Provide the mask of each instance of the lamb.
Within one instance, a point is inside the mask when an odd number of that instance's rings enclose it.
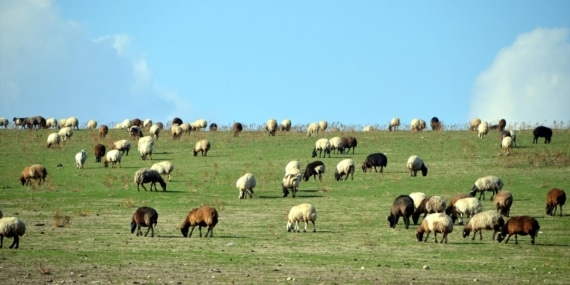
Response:
[[[154,163],[151,167],[151,169],[158,171],[161,175],[166,174],[168,175],[168,181],[171,181],[171,173],[174,169],[174,168],[173,164],[169,161],[162,161],[160,162]]]
[[[315,182],[317,174],[321,183],[322,181],[322,174],[325,173],[326,169],[325,164],[321,161],[314,161],[310,163],[305,167],[304,178],[305,182],[306,180],[307,182],[312,175],[314,179]]]
[[[533,144],[538,143],[538,138],[540,137],[544,137],[545,139],[544,143],[548,145],[551,141],[552,133],[552,129],[549,128],[544,126],[538,126],[540,127],[536,127],[533,131],[534,138],[533,140]]]
[[[499,131],[501,131],[505,130],[506,124],[506,120],[504,119],[500,119],[498,126]]]
[[[289,193],[289,189],[291,190],[292,196],[294,199],[300,183],[303,177],[303,176],[300,171],[296,173],[290,173],[286,174],[282,181],[282,183],[283,197],[287,197]]]
[[[471,197],[470,194],[466,193],[457,193],[451,198],[445,211],[445,212],[447,215],[451,215],[451,213],[455,204],[459,199]]]
[[[21,173],[20,179],[20,183],[23,185],[30,185],[32,179],[36,181],[37,181],[38,185],[40,185],[44,183],[47,176],[47,170],[43,165],[39,164],[33,164],[35,165],[28,166],[23,169]]]
[[[269,119],[266,124],[266,129],[269,133],[270,136],[275,136],[275,134],[277,130],[278,124],[277,126],[277,121],[274,119]]]
[[[232,128],[232,132],[234,137],[239,137],[239,133],[243,130],[243,127],[241,123],[237,122],[233,124]]]
[[[87,124],[87,129],[89,129],[93,130],[97,128],[97,121],[95,120],[89,120]]]
[[[322,132],[326,131],[326,130],[328,126],[328,122],[325,120],[321,120],[319,123],[319,131],[323,131]]]
[[[477,130],[479,125],[481,124],[481,120],[479,118],[475,118],[473,119],[472,119],[470,123],[469,128],[471,131],[475,131]]]
[[[397,117],[393,117],[395,118],[392,118],[389,124],[389,131],[395,130],[396,131],[397,131],[399,126],[400,126],[400,119]]]
[[[110,162],[112,164],[112,168],[115,168],[118,161],[119,165],[119,169],[121,166],[122,153],[119,150],[115,149],[108,151],[105,157],[104,162],[104,167],[107,168]]]
[[[206,139],[202,139],[197,142],[196,143],[194,147],[193,154],[195,156],[197,156],[198,152],[201,152],[202,156],[207,156],[208,151],[209,151],[211,146],[210,141]]]
[[[375,172],[378,172],[376,167],[380,167],[380,173],[383,173],[383,169],[387,166],[387,158],[385,154],[381,153],[375,153],[368,155],[362,165],[362,170],[366,173],[370,168],[374,167]]]
[[[313,232],[316,232],[316,227],[315,223],[317,219],[317,213],[316,209],[312,204],[306,203],[302,203],[291,208],[288,215],[288,221],[286,227],[288,232],[294,231],[295,232],[299,232],[299,223],[304,221],[305,225],[303,232],[307,231],[308,224],[310,221],[313,225]]]
[[[488,123],[486,121],[482,121],[478,126],[477,128],[478,130],[478,136],[479,138],[483,138],[484,136],[488,134],[489,126],[488,128]]]
[[[530,235],[531,239],[531,244],[534,245],[535,243],[535,239],[539,232],[540,228],[539,224],[537,220],[529,216],[515,216],[510,219],[501,229],[497,237],[497,240],[500,244],[505,237],[508,233],[508,236],[505,243],[507,243],[512,235],[515,235],[515,244],[518,244],[518,235]]]
[[[409,220],[410,216],[414,213],[414,202],[410,196],[406,195],[399,195],[394,201],[392,206],[390,215],[386,218],[389,222],[391,228],[395,228],[400,216],[403,217],[406,229],[408,229],[410,223]]]
[[[354,154],[356,146],[357,146],[357,140],[355,137],[349,136],[348,136],[341,137],[341,138],[343,146],[343,151],[340,153],[344,153],[344,150],[346,150],[347,155],[352,147],[353,154]]]
[[[99,137],[101,138],[105,138],[108,133],[108,126],[106,125],[101,125],[99,128]]]
[[[174,124],[171,128],[171,133],[173,137],[173,140],[179,140],[181,135],[182,135],[183,131],[180,125]]]
[[[84,167],[85,162],[87,158],[87,156],[86,152],[82,149],[82,150],[78,152],[75,156],[76,168],[79,169],[83,169]]]
[[[346,175],[345,179],[343,180],[345,181],[347,180],[349,175],[351,176],[351,180],[354,180],[353,175],[355,171],[355,165],[353,160],[351,159],[345,159],[343,160],[337,164],[335,171],[334,176],[337,181],[340,181],[342,178],[342,176]]]
[[[464,198],[460,199],[455,203],[451,212],[451,217],[454,223],[459,218],[459,224],[463,224],[463,218],[465,217],[469,218],[478,213],[482,211],[482,203],[477,198],[471,197],[467,197],[469,198]]]
[[[154,229],[157,225],[158,215],[157,211],[150,207],[144,206],[138,208],[133,215],[131,225],[131,233],[133,233],[137,230],[136,236],[142,236],[141,227],[148,227],[148,229],[144,236],[146,237],[151,230],[151,237],[154,237]]]
[[[421,158],[415,155],[411,155],[413,156],[410,156],[407,162],[407,168],[410,172],[410,175],[416,177],[419,170],[421,170],[422,176],[426,176],[428,172],[428,169]]]
[[[52,133],[48,136],[47,141],[47,148],[58,146],[58,148],[61,140],[61,136],[58,134],[60,133]]]
[[[448,243],[448,234],[453,231],[453,223],[450,217],[444,213],[434,213],[428,215],[422,222],[420,226],[416,231],[416,237],[419,242],[423,241],[426,242],[431,232],[434,232],[434,240],[436,244],[438,242],[437,237],[437,233],[441,233],[443,235],[440,243]],[[423,233],[428,232],[424,240],[423,238]]]
[[[153,125],[153,121],[149,118],[148,118],[144,120],[143,123],[143,128],[146,128],[144,129],[151,127]]]
[[[201,227],[207,227],[208,229],[204,237],[208,237],[208,233],[213,238],[213,228],[217,225],[218,221],[218,213],[216,209],[212,207],[206,206],[200,206],[202,207],[195,208],[190,211],[186,218],[183,222],[181,228],[182,236],[190,238],[195,227],[199,226],[200,237],[202,237]],[[192,227],[190,233],[189,230],[190,227]]]
[[[463,239],[469,236],[472,231],[473,233],[472,241],[476,236],[478,231],[480,235],[480,240],[482,240],[482,230],[493,230],[492,240],[495,240],[495,236],[498,231],[506,224],[502,216],[502,215],[492,210],[482,212],[478,213],[473,216],[464,227],[463,234]]]
[[[160,131],[160,128],[158,124],[155,124],[150,127],[149,134],[151,136],[156,140],[158,140]]]
[[[438,131],[442,130],[442,125],[438,118],[439,117],[432,117],[432,119],[430,121],[430,126],[433,131]]]
[[[310,137],[314,134],[319,132],[319,124],[316,122],[310,123],[307,129],[307,136]]]
[[[551,216],[555,216],[555,213],[558,205],[560,208],[560,218],[562,215],[562,207],[565,203],[566,199],[566,195],[564,191],[562,189],[558,188],[552,188],[547,194],[546,214]]]
[[[502,180],[496,176],[486,176],[478,178],[475,182],[470,193],[471,197],[475,197],[477,192],[480,192],[479,199],[483,198],[484,201],[486,191],[491,191],[492,193],[490,200],[492,200],[494,195],[501,190],[504,185]]]
[[[128,156],[131,146],[130,142],[128,140],[124,139],[122,140],[120,140],[113,143],[113,145],[112,149],[115,150],[121,151],[121,155],[126,154],[124,155]]]
[[[61,137],[62,140],[65,141],[73,136],[73,130],[69,127],[65,127],[59,130],[61,131],[58,132]]]
[[[137,140],[142,137],[144,136],[144,135],[141,128],[138,126],[135,125],[130,127],[129,131],[131,138],[131,140]]]
[[[101,144],[98,144],[93,147],[94,155],[96,158],[96,162],[101,162],[101,158],[104,156],[105,156],[106,151],[106,147],[105,146]]]
[[[330,139],[329,140],[329,145],[331,150],[334,151],[334,154],[341,153],[344,151],[343,143],[341,138],[337,136]]]
[[[253,198],[253,193],[254,193],[253,189],[256,185],[256,180],[253,174],[251,173],[246,173],[241,177],[237,180],[236,185],[239,191],[239,195],[238,198],[240,199],[244,199],[246,198],[246,194],[248,194],[250,198]]]
[[[507,136],[502,139],[502,144],[501,142],[502,149],[505,154],[505,155],[509,155],[512,149],[513,143],[513,141],[511,137],[509,136]]]
[[[282,131],[290,131],[291,127],[291,120],[289,119],[285,119],[281,122],[280,129]]]
[[[315,146],[313,150],[312,155],[313,158],[317,156],[317,151],[319,151],[319,159],[324,150],[324,152],[323,159],[328,154],[330,159],[330,145],[329,140],[325,138],[322,138],[316,141]]]
[[[141,137],[138,141],[138,150],[140,157],[141,155],[142,160],[146,160],[147,156],[150,156],[151,161],[152,159],[152,155],[154,143],[154,140],[152,136],[144,136],[146,137]]]
[[[20,236],[24,235],[26,231],[26,226],[24,222],[20,218],[16,217],[3,217],[0,210],[0,248],[4,247],[3,246],[3,241],[4,237],[8,238],[13,237],[13,242],[9,248],[18,249],[19,245]]]
[[[301,171],[301,166],[300,161],[296,160],[293,160],[288,163],[285,168],[285,172],[286,174],[293,173],[297,173]]]
[[[147,192],[146,186],[145,188],[144,183],[151,183],[150,187],[150,191],[152,191],[154,186],[155,191],[158,191],[156,184],[157,182],[160,184],[163,191],[166,191],[166,184],[161,175],[158,171],[153,169],[147,168],[142,168],[135,172],[134,177],[134,181],[137,185],[137,190],[140,191],[141,184],[143,188]]]
[[[1,119],[0,117],[0,127],[5,127],[3,128],[7,129],[9,125],[9,120],[6,118],[2,117]]]
[[[513,198],[512,194],[508,191],[500,191],[495,195],[494,202],[493,202],[498,212],[502,215],[506,217],[509,217],[510,213],[510,209],[511,207],[513,202]]]

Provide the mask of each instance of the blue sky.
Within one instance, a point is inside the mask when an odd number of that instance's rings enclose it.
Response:
[[[91,118],[106,124],[136,117],[165,122],[177,116],[188,122],[202,118],[225,126],[237,121],[247,124],[262,124],[270,118],[292,120],[294,125],[323,120],[351,125],[385,125],[396,115],[406,124],[414,118],[429,119],[435,115],[448,124],[464,124],[475,116],[493,123],[504,117],[509,122],[537,122],[549,125],[555,120],[570,124],[570,1],[288,1],[72,1],[22,1],[0,0],[0,116],[8,118],[35,115],[59,118],[77,116],[82,124]]]

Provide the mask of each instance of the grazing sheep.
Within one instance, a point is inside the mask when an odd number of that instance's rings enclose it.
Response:
[[[99,128],[99,137],[101,138],[105,138],[108,133],[108,126],[106,125],[101,125]]]
[[[156,184],[157,182],[160,184],[163,191],[166,191],[166,184],[161,175],[158,171],[153,169],[147,168],[142,168],[135,172],[134,177],[134,181],[137,185],[137,190],[140,191],[141,184],[143,188],[146,192],[147,190],[144,184],[147,183],[151,183],[150,187],[150,191],[152,191],[154,186],[155,191],[158,191]]]
[[[33,164],[35,165],[28,166],[23,169],[20,176],[20,183],[23,185],[30,185],[32,179],[37,181],[37,184],[40,185],[44,183],[47,176],[47,170],[43,165],[39,164]]]
[[[328,122],[325,120],[321,120],[319,123],[319,131],[323,131],[322,132],[326,131],[326,130],[328,126]]]
[[[357,140],[355,137],[349,136],[343,136],[345,137],[341,137],[342,145],[343,145],[343,149],[340,153],[344,153],[344,150],[346,150],[346,154],[347,152],[347,155],[352,147],[353,154],[354,154],[356,146],[357,146]]]
[[[335,179],[338,181],[342,180],[342,176],[346,175],[345,179],[343,180],[345,181],[347,180],[349,175],[351,176],[351,180],[353,180],[353,175],[355,171],[355,165],[353,160],[351,159],[345,159],[343,160],[337,164],[334,174]]]
[[[376,167],[380,167],[380,173],[383,173],[383,169],[387,166],[387,158],[385,154],[381,153],[375,153],[368,155],[362,165],[362,170],[366,173],[370,168],[374,167],[375,172],[378,172]]]
[[[469,198],[464,198],[460,199],[455,203],[451,212],[451,216],[454,223],[459,218],[459,224],[463,224],[463,217],[469,218],[478,213],[482,211],[482,203],[477,198],[471,197],[467,197]]]
[[[432,117],[432,119],[430,121],[430,126],[433,131],[438,131],[442,130],[442,125],[438,118],[439,117]]]
[[[287,173],[285,176],[282,181],[282,185],[283,197],[287,197],[289,193],[289,189],[291,190],[292,196],[294,199],[296,197],[296,193],[298,190],[299,185],[303,177],[303,173],[302,175],[300,171],[296,173]]]
[[[94,151],[94,155],[96,158],[96,162],[101,162],[101,158],[104,156],[105,156],[106,151],[106,147],[105,146],[101,144],[96,144],[93,149]]]
[[[469,236],[471,232],[473,232],[473,236],[472,240],[475,240],[476,235],[478,231],[480,235],[480,240],[482,240],[482,230],[493,230],[492,240],[495,240],[495,236],[498,231],[504,226],[505,222],[502,215],[492,210],[482,212],[478,213],[473,216],[464,227],[463,234],[463,239]]]
[[[329,145],[334,154],[341,153],[345,150],[344,149],[341,137],[337,137],[339,136],[329,139]]]
[[[491,191],[492,193],[490,200],[492,200],[494,195],[503,188],[504,184],[502,180],[496,176],[486,176],[478,178],[475,182],[470,193],[471,197],[475,197],[477,192],[480,192],[479,199],[483,198],[484,201],[486,191]]]
[[[440,243],[448,243],[447,235],[453,231],[453,223],[450,217],[444,213],[434,213],[426,216],[419,227],[416,231],[416,237],[419,242],[423,241],[426,242],[431,232],[434,232],[434,239],[435,243],[438,243],[437,237],[437,233],[441,233],[443,235]],[[424,240],[423,238],[423,233],[428,232]]]
[[[234,137],[239,137],[239,133],[243,130],[243,127],[241,123],[237,122],[233,124],[232,128],[232,132]]]
[[[3,241],[4,237],[8,238],[13,237],[13,242],[9,248],[18,249],[19,245],[20,236],[24,235],[26,231],[26,226],[24,222],[20,218],[16,217],[2,217],[0,211],[0,248],[4,247],[3,246]]]
[[[246,194],[248,194],[250,198],[253,198],[253,193],[254,193],[253,189],[256,185],[256,180],[253,174],[251,173],[246,173],[241,177],[237,180],[236,185],[239,191],[239,195],[238,197],[239,199],[243,199],[247,198]]]
[[[207,156],[208,151],[209,151],[211,146],[210,141],[206,139],[202,139],[197,142],[196,143],[193,150],[193,155],[196,156],[197,156],[198,152],[200,152],[202,156]]]
[[[87,124],[87,129],[89,129],[93,130],[97,128],[97,121],[95,120],[89,120]]]
[[[389,131],[395,130],[396,131],[397,131],[400,125],[400,119],[397,117],[393,117],[389,124]]]
[[[325,138],[320,138],[322,139],[317,140],[315,144],[315,146],[312,152],[312,156],[313,158],[317,156],[317,152],[318,150],[319,159],[324,151],[323,159],[328,154],[330,159],[330,145],[329,140]]]
[[[25,126],[25,118],[20,118],[14,117],[13,120],[14,123],[17,129],[19,127],[24,128]]]
[[[374,128],[370,125],[366,125],[363,129],[364,132],[370,132],[374,130]]]
[[[192,234],[195,227],[198,226],[199,228],[200,237],[202,237],[201,227],[208,227],[205,237],[208,237],[208,233],[213,238],[213,228],[217,225],[218,221],[218,213],[216,209],[212,207],[206,206],[200,206],[202,207],[195,208],[190,211],[186,218],[183,222],[181,228],[182,236],[190,238]]]
[[[48,136],[47,141],[47,148],[58,146],[58,148],[61,140],[61,136],[58,134],[60,133],[52,133]]]
[[[183,132],[182,128],[177,124],[173,124],[171,128],[171,133],[173,137],[173,140],[179,140]]]
[[[498,242],[502,242],[502,241],[508,233],[508,236],[505,243],[507,243],[512,235],[515,235],[515,244],[518,244],[518,235],[524,235],[522,236],[530,235],[531,239],[531,244],[534,245],[535,243],[535,239],[539,232],[540,228],[539,224],[537,220],[529,216],[515,216],[510,219],[501,229],[497,237]]]
[[[510,147],[516,147],[516,132],[513,130],[504,130],[502,131],[501,132],[501,147],[503,147],[503,139],[506,137],[511,137],[512,142],[512,146]]]
[[[314,179],[315,182],[317,174],[319,177],[319,181],[323,182],[322,181],[322,174],[326,172],[325,164],[321,161],[314,161],[310,163],[305,167],[304,178],[307,182],[312,175]]]
[[[471,131],[475,131],[478,130],[478,126],[481,124],[481,120],[479,118],[475,118],[473,119],[472,119],[470,123],[469,128]]]
[[[78,152],[75,156],[76,168],[79,169],[83,169],[84,167],[84,165],[87,159],[87,155],[86,153],[82,148],[82,150]]]
[[[142,127],[146,129],[147,128],[151,127],[153,125],[153,121],[149,118],[148,118],[144,120],[143,123]]]
[[[151,166],[151,169],[158,171],[161,175],[166,174],[168,175],[168,181],[171,181],[171,174],[174,168],[173,164],[169,161],[163,161],[155,163]]]
[[[512,149],[513,143],[512,138],[509,136],[507,136],[502,139],[502,144],[501,142],[502,149],[505,154],[505,155],[509,155]]]
[[[500,119],[498,126],[499,131],[501,131],[505,130],[506,124],[506,120],[504,119]]]
[[[422,192],[413,192],[408,195],[412,198],[412,199],[414,203],[414,209],[418,209],[421,205],[424,200],[425,199],[427,198],[426,194]]]
[[[315,223],[317,219],[317,213],[316,209],[312,204],[306,203],[302,203],[291,208],[288,215],[288,221],[286,227],[288,232],[294,231],[295,232],[299,232],[299,223],[304,221],[305,225],[303,232],[307,232],[308,223],[312,221],[313,227],[313,232],[316,232],[316,227]]]
[[[206,128],[208,125],[207,121],[204,119],[198,119],[190,124],[192,128],[193,131],[198,131]]]
[[[564,191],[562,189],[558,188],[552,188],[547,194],[546,214],[551,216],[555,216],[555,213],[558,205],[560,208],[560,218],[562,215],[562,207],[565,203],[566,199],[566,195]]]
[[[312,122],[314,123],[310,123],[307,129],[307,136],[310,137],[314,134],[319,132],[319,124],[316,122]]]
[[[211,123],[209,127],[209,131],[213,132],[216,131],[217,131],[218,127],[219,126],[215,123]]]
[[[390,215],[386,218],[389,222],[391,228],[395,228],[400,216],[403,217],[406,229],[408,229],[410,223],[409,219],[412,214],[413,216],[414,210],[414,202],[410,196],[406,195],[399,195],[394,201],[392,206]]]
[[[416,175],[417,177],[417,173],[420,169],[422,176],[426,176],[428,172],[428,169],[421,158],[415,155],[411,155],[413,156],[410,156],[407,162],[407,168],[410,172],[410,175],[415,177]]]
[[[57,119],[53,118],[50,118],[46,119],[46,128],[53,129],[57,128],[58,124]]]
[[[182,129],[182,133],[180,134],[184,134],[186,135],[190,134],[193,128],[190,123],[184,123],[180,125],[179,124],[181,131]]]
[[[79,122],[77,118],[75,117],[70,117],[65,120],[65,124],[64,127],[75,128],[75,130],[78,130]]]
[[[412,217],[414,224],[418,224],[417,223],[421,214],[424,214],[424,219],[428,214],[445,212],[446,206],[446,202],[444,198],[440,196],[432,196],[424,198],[416,207],[416,201],[414,200],[415,211]]]
[[[123,131],[129,130],[129,129],[132,125],[132,121],[129,119],[125,119],[120,123],[119,122],[118,127]]]
[[[533,144],[538,143],[538,138],[540,137],[544,137],[545,139],[544,143],[548,145],[551,141],[552,134],[552,129],[549,128],[544,126],[538,126],[540,127],[536,127],[533,131],[534,138],[533,140]]]
[[[120,140],[113,143],[113,145],[112,149],[115,150],[121,151],[121,155],[126,154],[124,155],[128,156],[131,146],[130,142],[128,140],[124,139],[122,140]]]
[[[112,168],[115,168],[118,161],[119,167],[120,168],[121,166],[122,152],[116,149],[114,149],[109,151],[108,151],[105,157],[104,162],[104,167],[107,168],[109,164],[109,161],[112,165]]]
[[[269,133],[270,136],[275,136],[275,134],[277,130],[278,125],[276,120],[274,119],[269,119],[266,124],[266,129]]]
[[[293,173],[297,173],[301,171],[301,166],[300,161],[296,160],[293,160],[288,163],[285,168],[285,172],[286,174]]]
[[[9,124],[9,120],[6,118],[2,117],[1,119],[0,117],[0,127],[4,127],[5,129],[8,128]]]
[[[65,127],[61,129],[60,128],[59,132],[58,132],[61,137],[62,140],[65,141],[73,136],[73,129],[72,131],[71,127]]]
[[[133,233],[137,230],[136,236],[142,236],[141,227],[148,227],[148,229],[144,236],[146,237],[151,230],[151,237],[154,237],[154,228],[156,227],[158,218],[158,214],[156,210],[150,207],[143,206],[138,208],[133,215],[131,225],[131,233]]]
[[[291,120],[289,119],[285,119],[281,122],[280,129],[282,131],[290,131],[291,127]]]
[[[422,131],[424,128],[425,130],[425,121],[421,119],[413,118],[410,124],[411,131],[415,132]]]
[[[137,147],[140,157],[141,155],[142,160],[146,160],[147,156],[150,156],[151,161],[152,159],[152,155],[154,143],[154,140],[152,136],[144,136],[146,137],[141,137],[138,141],[138,147]]]
[[[478,130],[478,136],[479,138],[483,138],[484,136],[488,134],[489,126],[488,128],[488,123],[486,121],[482,121],[478,126],[477,128]]]
[[[470,194],[466,193],[457,193],[451,198],[445,211],[445,212],[447,215],[451,215],[451,213],[455,204],[459,199],[471,197]]]
[[[501,191],[496,194],[494,198],[494,202],[493,202],[498,212],[502,215],[506,217],[509,217],[510,213],[510,209],[513,203],[513,198],[512,194],[508,191]]]
[[[155,124],[150,127],[149,134],[151,136],[156,140],[158,140],[160,131],[160,126],[157,124]]]
[[[131,140],[137,140],[142,137],[144,136],[144,135],[141,128],[138,126],[134,125],[130,127],[129,131],[131,138]]]

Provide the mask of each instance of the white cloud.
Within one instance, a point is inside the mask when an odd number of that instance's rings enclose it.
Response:
[[[480,74],[475,83],[471,103],[470,118],[477,117],[492,122],[496,122],[503,117],[510,123],[540,123],[550,125],[554,121],[570,123],[570,47],[569,38],[570,30],[566,28],[548,29],[539,28],[527,33],[521,34],[512,45],[499,51],[491,66]]]

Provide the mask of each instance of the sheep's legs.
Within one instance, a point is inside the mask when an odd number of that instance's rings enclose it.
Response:
[[[424,240],[424,242],[427,242],[429,236],[431,232],[427,232],[427,234]]]
[[[12,244],[9,248],[13,249],[12,248],[18,249],[19,247],[19,237],[16,233],[16,235],[14,235],[14,240]]]

